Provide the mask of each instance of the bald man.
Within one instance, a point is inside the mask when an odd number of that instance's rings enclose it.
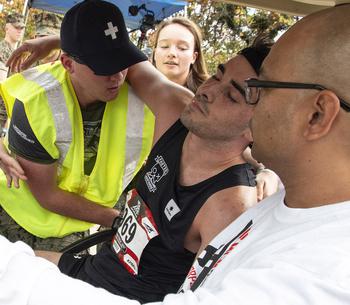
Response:
[[[189,304],[233,304],[237,305],[254,304],[302,305],[317,304],[350,304],[350,144],[348,140],[350,136],[350,75],[350,4],[313,14],[299,22],[279,40],[265,62],[259,80],[251,80],[247,82],[250,89],[246,89],[247,102],[257,105],[252,123],[254,141],[253,152],[255,157],[277,172],[283,180],[286,190],[268,198],[242,215],[211,241],[194,263],[182,288],[183,293],[166,296],[162,303],[151,303],[168,305]],[[113,296],[61,275],[53,265],[35,258],[30,250],[19,244],[10,244],[0,238],[0,247],[6,247],[5,258],[0,261],[9,262],[0,282],[12,287],[5,290],[0,285],[0,291],[6,294],[12,288],[12,298],[0,298],[0,304],[13,304],[46,305],[49,296],[51,304],[93,304],[99,302],[105,304],[138,304],[127,299]],[[21,269],[16,277],[15,269]]]

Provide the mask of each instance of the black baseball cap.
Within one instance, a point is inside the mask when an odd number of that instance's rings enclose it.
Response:
[[[62,50],[79,62],[86,65],[98,75],[112,75],[142,61],[146,61],[147,57],[130,41],[122,13],[117,6],[109,2],[98,0],[85,0],[72,7],[65,15],[62,22],[60,35],[61,37],[61,46]]]

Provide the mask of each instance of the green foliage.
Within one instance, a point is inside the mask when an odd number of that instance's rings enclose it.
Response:
[[[258,34],[267,33],[273,40],[280,32],[285,30],[294,23],[296,22],[297,18],[283,14],[244,7],[232,4],[207,0],[196,1],[190,0],[187,11],[188,17],[198,24],[202,31],[204,39],[203,47],[209,72],[214,74],[218,64],[225,62],[240,50],[250,44]]]

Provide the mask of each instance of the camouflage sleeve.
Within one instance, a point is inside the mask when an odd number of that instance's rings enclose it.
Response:
[[[0,127],[4,127],[7,120],[7,114],[5,106],[1,96],[0,97]]]
[[[6,67],[4,62],[0,61],[0,82],[4,81],[7,77],[8,72],[8,68]]]
[[[44,164],[48,164],[52,163],[56,161],[44,148],[38,140],[35,135],[30,125],[27,117],[25,111],[24,106],[22,102],[16,99],[13,109],[12,116],[10,124],[8,133],[9,147],[11,151],[20,156],[28,160],[35,162]]]
[[[8,74],[8,69],[5,65],[7,61],[11,54],[12,54],[13,50],[9,44],[4,40],[3,40],[1,41],[0,42],[0,82],[6,79]]]
[[[12,53],[14,51],[8,43],[4,40],[3,39],[0,43],[0,61],[5,64]]]

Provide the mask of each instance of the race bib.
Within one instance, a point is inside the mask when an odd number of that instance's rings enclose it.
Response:
[[[150,210],[135,189],[133,189],[128,194],[123,219],[115,234],[112,242],[112,246],[120,261],[129,272],[134,275],[138,274],[138,265],[143,251],[151,239],[159,235],[154,219]]]

